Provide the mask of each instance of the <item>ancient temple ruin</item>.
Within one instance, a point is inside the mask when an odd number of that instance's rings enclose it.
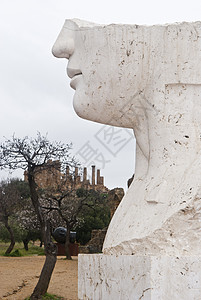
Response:
[[[94,165],[91,166],[91,174],[89,173],[87,168],[85,166],[81,171],[79,167],[75,167],[71,170],[69,166],[66,167],[66,171],[64,172],[61,171],[61,164],[59,160],[55,161],[49,160],[46,165],[46,166],[39,168],[35,175],[35,180],[39,188],[45,189],[49,188],[54,189],[60,188],[61,189],[65,189],[66,187],[75,189],[82,188],[89,189],[93,189],[99,191],[106,192],[110,190],[104,185],[104,177],[100,175],[100,169],[96,169]],[[24,180],[28,182],[27,174],[27,170],[24,173]]]

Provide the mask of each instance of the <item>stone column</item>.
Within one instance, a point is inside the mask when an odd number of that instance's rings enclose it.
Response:
[[[81,180],[80,176],[76,176],[76,184],[80,184]]]
[[[78,167],[75,167],[74,181],[76,184],[78,180]]]
[[[92,165],[92,185],[95,185],[95,167],[96,166]]]
[[[97,185],[101,184],[100,183],[100,169],[97,169]]]
[[[67,166],[66,169],[66,177],[69,177],[70,171],[69,166]]]
[[[104,177],[102,176],[100,176],[100,185],[103,185],[104,187]]]
[[[70,168],[68,165],[66,168],[66,182],[67,184],[71,182],[72,182],[73,178],[70,174]]]
[[[87,177],[87,169],[88,168],[84,167],[83,174],[83,183],[86,183]]]

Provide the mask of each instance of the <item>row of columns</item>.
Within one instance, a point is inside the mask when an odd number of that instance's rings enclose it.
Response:
[[[95,167],[93,164],[92,169],[92,185],[96,185],[94,184],[100,185],[104,185],[104,177],[102,176],[100,176],[100,169],[97,169],[97,180],[95,184]]]
[[[104,185],[104,177],[102,176],[100,176],[100,169],[97,169],[97,178],[95,178],[95,167],[96,166],[92,165],[92,183],[91,181],[92,186],[99,185]],[[76,183],[80,183],[80,176],[78,174],[78,167],[75,167],[75,172],[74,177],[76,181]],[[83,183],[87,183],[87,169],[88,168],[84,167],[83,172]],[[69,177],[70,175],[70,171],[69,166],[67,166],[66,171],[66,176]]]

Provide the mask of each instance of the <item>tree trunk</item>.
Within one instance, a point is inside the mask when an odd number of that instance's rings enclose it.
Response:
[[[55,244],[51,243],[50,242],[48,246],[46,246],[46,259],[42,270],[40,276],[39,280],[30,298],[31,300],[40,299],[42,294],[43,296],[47,291],[51,277],[52,274],[56,263],[57,257],[57,247]]]
[[[27,252],[28,250],[28,246],[29,240],[27,239],[25,239],[23,240],[24,248]]]
[[[65,248],[66,259],[70,260],[72,259],[69,247],[70,243],[70,229],[68,225],[67,226],[67,231],[66,235]]]
[[[51,240],[50,222],[47,220],[40,205],[40,204],[37,191],[37,187],[34,179],[33,170],[29,170],[29,167],[28,169],[28,180],[30,189],[31,199],[39,220],[41,229],[41,233],[42,241],[44,242],[44,246],[46,258],[45,262],[43,267],[37,284],[30,298],[31,300],[40,299],[47,291],[51,277],[53,271],[56,263],[57,257],[57,247]]]
[[[8,216],[4,217],[4,219],[5,223],[4,221],[5,226],[7,229],[10,235],[10,241],[11,241],[9,246],[5,253],[6,254],[10,254],[13,249],[15,244],[15,240],[13,231],[11,227],[9,225],[8,220]]]

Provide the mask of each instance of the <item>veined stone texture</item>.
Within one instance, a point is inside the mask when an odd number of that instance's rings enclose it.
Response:
[[[127,25],[97,25],[74,19],[66,21],[53,48],[54,55],[58,57],[64,57],[68,59],[67,73],[71,80],[71,87],[75,89],[75,93],[73,102],[76,113],[83,118],[105,124],[128,128],[133,128],[136,139],[136,161],[135,178],[114,215],[109,227],[104,244],[103,250],[105,254],[150,255],[201,255],[201,217],[200,212],[201,187],[201,48],[201,22],[172,24],[149,26]]]
[[[161,256],[155,257],[120,255],[121,256],[109,255],[102,255],[98,254],[88,255],[79,255],[78,274],[78,298],[81,300],[98,300],[102,299],[135,300],[199,300],[201,293],[201,257],[175,257]]]

